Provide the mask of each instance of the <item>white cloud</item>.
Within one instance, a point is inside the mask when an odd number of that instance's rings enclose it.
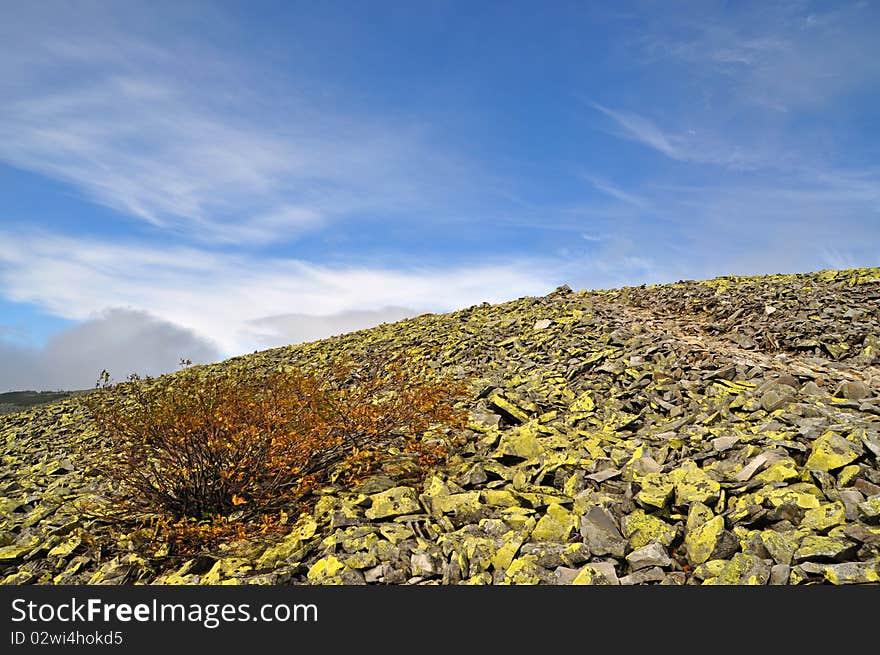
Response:
[[[522,295],[542,295],[553,289],[560,281],[538,261],[520,261],[501,264],[483,263],[446,270],[319,266],[292,259],[251,258],[182,247],[161,248],[64,237],[36,232],[0,232],[0,277],[7,299],[37,304],[56,316],[82,321],[108,307],[129,307],[146,310],[155,316],[188,329],[217,343],[224,355],[248,352],[265,345],[267,327],[281,314],[308,315],[306,332],[317,337],[316,325],[328,328],[325,336],[350,323],[350,318],[370,316],[350,312],[369,312],[384,307],[411,308],[416,312],[449,310],[485,301],[498,302]]]
[[[873,55],[876,49],[878,18],[876,7],[858,3],[834,3],[814,12],[803,2],[777,3],[754,2],[725,7],[708,3],[695,3],[685,11],[661,12],[651,19],[647,30],[634,39],[652,59],[682,64],[671,69],[672,75],[659,77],[669,84],[672,94],[676,89],[698,85],[711,98],[713,108],[722,113],[759,109],[783,113],[822,108],[877,80],[880,73],[880,59]]]
[[[731,140],[705,129],[688,128],[679,132],[674,132],[663,129],[651,120],[634,112],[611,109],[593,102],[593,107],[613,120],[623,131],[621,137],[643,144],[674,160],[683,162],[712,164],[736,170],[749,170],[768,165],[780,165],[791,157],[767,152],[765,148],[754,146],[744,146],[735,140]],[[612,194],[611,189],[600,189]]]
[[[638,208],[646,208],[646,200],[626,191],[606,180],[595,176],[585,175],[585,179],[596,189],[601,192],[620,201],[634,206]]]
[[[143,375],[159,375],[176,369],[180,359],[189,359],[195,363],[205,363],[219,359],[219,353],[211,343],[190,331],[141,311],[114,308],[57,334],[44,347],[37,349],[18,347],[0,339],[0,391],[32,389],[36,390],[81,389],[93,387],[101,371],[105,368],[116,381],[121,380],[131,373]]]
[[[635,113],[607,108],[597,103],[592,103],[593,107],[614,120],[624,131],[624,135],[628,138],[646,145],[664,154],[673,159],[686,159],[677,146],[673,145],[673,141],[677,138],[667,134],[651,121]]]
[[[418,311],[410,308],[398,307],[385,307],[375,310],[353,310],[322,316],[296,313],[265,317],[250,321],[248,325],[262,346],[266,348],[316,340],[330,336],[366,329],[384,323],[390,323],[418,315]]]
[[[436,141],[422,116],[373,115],[367,110],[350,108],[345,99],[323,89],[307,94],[297,91],[296,80],[282,79],[253,61],[244,61],[197,38],[182,43],[153,36],[138,22],[139,10],[128,8],[133,15],[109,19],[116,11],[83,13],[102,17],[90,26],[83,16],[67,15],[72,27],[65,29],[59,16],[25,12],[0,32],[0,161],[69,184],[86,198],[194,242],[261,245],[292,240],[335,220],[379,213],[386,217],[430,216],[454,204],[459,212],[480,202],[481,184],[471,166]],[[62,6],[60,17],[71,13]]]

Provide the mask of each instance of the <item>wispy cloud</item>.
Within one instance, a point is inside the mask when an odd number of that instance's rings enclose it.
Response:
[[[682,162],[711,164],[737,170],[748,170],[758,168],[767,164],[770,155],[757,146],[745,147],[740,143],[728,139],[703,128],[689,128],[684,131],[675,132],[662,128],[649,118],[630,111],[612,109],[596,103],[591,103],[594,108],[613,120],[622,131],[619,135],[629,140],[640,143],[674,160]]]
[[[694,3],[688,10],[654,15],[646,30],[633,39],[632,47],[639,48],[653,60],[678,64],[672,70],[678,79],[669,81],[674,88],[681,88],[680,80],[701,85],[704,97],[711,98],[712,108],[724,113],[750,108],[785,113],[806,109],[826,108],[842,96],[860,88],[880,74],[880,59],[871,55],[876,48],[877,10],[871,3],[847,2],[820,6],[799,2],[781,3],[745,3],[723,8],[707,3]]]
[[[647,202],[642,198],[626,191],[606,180],[592,175],[584,175],[584,179],[597,190],[615,199],[638,208],[646,208]]]
[[[627,138],[644,144],[660,152],[673,159],[683,160],[687,158],[673,142],[677,138],[667,134],[654,123],[647,118],[631,112],[611,109],[597,103],[592,103],[593,107],[615,121],[623,130],[623,135]]]
[[[307,315],[327,330],[324,337],[357,317],[362,327],[366,313],[384,307],[405,307],[417,311],[445,311],[485,301],[498,302],[517,294],[546,294],[560,282],[555,273],[538,260],[464,265],[452,269],[415,268],[407,269],[318,266],[294,259],[272,259],[223,254],[187,247],[162,248],[140,244],[125,244],[29,232],[0,232],[0,279],[6,296],[15,301],[34,303],[58,316],[83,321],[108,307],[148,308],[157,317],[188,329],[219,344],[224,354],[237,354],[265,346],[266,326],[280,326],[276,317],[285,314]]]
[[[203,241],[261,242],[290,239],[346,213],[379,209],[396,213],[417,207],[428,208],[437,197],[428,185],[422,187],[420,177],[405,174],[410,163],[417,161],[424,173],[443,183],[442,157],[426,148],[414,133],[377,126],[345,126],[332,117],[301,116],[302,124],[294,128],[261,124],[260,118],[235,118],[220,110],[202,107],[175,84],[107,75],[89,88],[63,91],[58,94],[5,102],[0,108],[0,160],[72,184],[93,200],[157,226]]]
[[[231,55],[194,39],[184,46],[152,43],[147,37],[109,25],[94,34],[85,28],[71,34],[51,32],[37,21],[18,29],[29,37],[0,32],[9,39],[0,48],[0,75],[7,78],[0,107],[0,161],[67,183],[87,198],[152,226],[202,243],[275,244],[297,238],[337,220],[378,213],[387,217],[430,216],[455,204],[459,212],[478,200],[481,184],[470,165],[436,141],[420,117],[373,115],[366,109],[346,109],[343,100],[330,94],[299,94],[278,88],[290,83],[267,74],[256,77]]]

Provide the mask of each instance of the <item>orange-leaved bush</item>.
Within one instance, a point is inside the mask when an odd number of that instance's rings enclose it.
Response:
[[[411,366],[397,356],[362,365],[336,364],[318,374],[287,367],[267,375],[258,375],[229,366],[222,368],[189,367],[169,377],[141,380],[135,376],[127,383],[103,386],[85,400],[106,445],[102,472],[117,484],[116,504],[124,510],[120,515],[151,515],[167,522],[208,519],[217,527],[234,514],[239,521],[264,517],[283,509],[305,508],[310,492],[324,482],[353,483],[372,473],[393,451],[413,456],[423,471],[446,455],[443,438],[427,438],[462,428],[466,414],[455,405],[465,394],[465,383]]]

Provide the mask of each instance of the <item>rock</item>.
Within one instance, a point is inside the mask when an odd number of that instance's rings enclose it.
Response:
[[[658,508],[664,508],[673,495],[674,489],[673,481],[665,474],[658,472],[654,472],[646,475],[640,480],[641,489],[635,498],[643,505]]]
[[[821,388],[813,381],[809,381],[804,384],[801,390],[805,395],[810,396],[820,396],[824,394]]]
[[[498,414],[484,411],[474,410],[471,414],[471,423],[472,429],[486,432],[490,430],[499,428],[501,419],[502,417]]]
[[[811,454],[805,465],[808,470],[815,471],[833,471],[853,462],[864,453],[861,444],[856,444],[833,432],[827,431],[814,442]]]
[[[668,567],[672,565],[673,561],[668,555],[666,549],[658,543],[654,542],[630,553],[626,558],[633,570],[637,570],[649,567]]]
[[[654,541],[666,546],[670,546],[677,534],[676,529],[661,519],[647,514],[642,510],[637,510],[623,517],[621,524],[621,531],[632,549],[638,549]]]
[[[563,567],[580,565],[589,559],[590,553],[586,545],[582,543],[552,543],[544,542],[538,543],[531,542],[523,544],[520,552],[524,555],[535,555],[537,565],[547,569],[556,569]]]
[[[481,493],[476,490],[463,493],[433,496],[430,500],[432,512],[436,515],[445,514],[452,515],[456,518],[455,525],[461,525],[470,521],[476,521],[482,514],[484,508],[481,502]]]
[[[420,512],[423,509],[418,500],[415,490],[410,487],[401,486],[389,489],[383,492],[371,495],[372,504],[365,512],[365,516],[371,520],[381,519]]]
[[[843,503],[839,502],[822,504],[818,507],[807,510],[801,522],[800,527],[811,530],[815,532],[826,532],[832,528],[845,523],[846,519],[846,511]]]
[[[577,577],[579,573],[579,569],[563,566],[559,566],[554,571],[555,583],[558,585],[571,585]]]
[[[772,585],[787,585],[790,577],[791,567],[785,564],[781,564],[777,563],[772,566],[770,571],[769,584]]]
[[[423,550],[418,550],[413,552],[410,559],[412,576],[420,576],[424,578],[441,575],[443,571],[442,559],[438,550],[436,553],[432,554]]]
[[[509,490],[501,489],[488,489],[480,491],[480,498],[482,503],[491,507],[515,507],[519,505],[519,501],[516,495]]]
[[[718,559],[709,560],[695,567],[693,571],[693,578],[697,580],[706,581],[712,581],[710,584],[714,583],[728,564],[727,560]]]
[[[866,522],[872,523],[876,523],[880,522],[880,494],[872,496],[858,505],[858,510],[864,517]]]
[[[673,471],[670,475],[673,481],[675,490],[675,504],[679,506],[688,505],[692,503],[699,503],[714,505],[719,499],[721,490],[720,483],[711,478],[708,474],[692,462]]]
[[[779,564],[790,565],[794,554],[800,542],[801,535],[792,531],[787,532],[768,529],[761,532],[761,539],[765,548],[774,560]]]
[[[826,580],[835,585],[880,583],[880,559],[868,562],[848,562],[836,564],[823,564],[815,565],[821,572]]]
[[[576,518],[571,512],[560,505],[555,503],[548,506],[545,515],[541,517],[533,531],[531,537],[534,541],[543,541],[566,542],[576,526]]]
[[[257,568],[263,569],[277,566],[279,563],[291,560],[300,560],[307,552],[306,547],[310,540],[316,533],[319,525],[313,519],[306,518],[295,526],[281,541],[266,549],[259,558],[256,563]]]
[[[809,535],[804,537],[794,555],[793,561],[799,563],[811,560],[831,560],[842,561],[853,555],[858,548],[857,544],[847,539],[839,537]]]
[[[770,578],[771,568],[769,564],[756,556],[743,553],[735,553],[718,576],[715,583],[722,585],[766,585]]]
[[[642,481],[647,476],[653,474],[657,474],[661,472],[662,466],[649,456],[641,456],[643,457],[634,458],[622,469],[623,479],[629,481]]]
[[[225,584],[230,582],[252,570],[252,566],[249,559],[237,557],[230,557],[218,560],[214,565],[202,578],[201,583],[209,585]]]
[[[688,560],[694,565],[703,563],[710,559],[725,559],[738,549],[738,541],[734,535],[725,529],[725,524],[723,516],[717,516],[693,529],[687,529],[684,542]]]
[[[379,533],[392,544],[396,544],[410,538],[414,537],[415,535],[414,531],[410,527],[397,523],[384,523],[378,527]]]
[[[714,449],[719,452],[724,452],[730,449],[740,441],[741,437],[739,436],[725,436],[723,437],[718,437],[712,440],[712,444]]]
[[[619,476],[622,472],[620,470],[612,468],[604,469],[595,473],[589,474],[585,477],[596,482],[603,482],[612,478]]]
[[[636,571],[626,576],[619,578],[619,585],[629,585],[644,584],[652,582],[661,582],[666,578],[666,573],[660,567],[653,567]]]
[[[512,530],[505,533],[492,559],[492,565],[495,571],[506,571],[509,567],[519,551],[522,545],[529,536],[536,523],[534,519],[528,518],[521,530]]]
[[[552,321],[548,319],[543,319],[535,322],[533,329],[537,331],[538,330],[543,330],[550,327],[552,325]]]
[[[800,384],[797,378],[792,375],[787,373],[783,373],[776,379],[776,383],[787,386],[791,387],[796,390],[800,388]]]
[[[792,460],[776,461],[767,468],[759,473],[754,477],[754,481],[766,484],[770,484],[782,482],[792,482],[800,479],[800,474],[796,463]]]
[[[541,455],[545,450],[536,432],[525,426],[518,430],[510,432],[506,432],[503,436],[494,456],[500,458],[511,456],[523,459],[530,459]]]
[[[36,537],[23,538],[11,545],[0,547],[0,562],[2,562],[19,559],[27,555],[37,547],[40,540]]]
[[[379,582],[383,580],[390,569],[389,565],[381,564],[363,572],[365,581],[367,584],[371,584]]]
[[[495,393],[489,397],[488,402],[489,406],[495,410],[504,418],[513,423],[524,423],[528,422],[530,418],[529,414],[524,411],[499,393]]]
[[[762,453],[756,456],[734,476],[735,481],[744,482],[748,480],[767,462],[767,458]]]
[[[875,458],[880,458],[880,434],[865,432],[861,437],[863,445],[872,453]]]
[[[621,533],[613,516],[603,508],[594,505],[582,516],[580,527],[584,541],[592,554],[597,556],[610,555],[622,558],[626,550],[627,541]]]
[[[573,585],[618,585],[620,584],[613,564],[606,562],[596,562],[588,564],[581,568],[578,574],[571,583]]]
[[[880,527],[870,527],[859,524],[854,524],[845,526],[844,534],[848,537],[868,546],[880,546]]]
[[[47,557],[57,557],[64,558],[69,556],[82,542],[82,540],[79,534],[75,534],[68,539],[54,547],[47,553]]]
[[[370,477],[352,490],[362,494],[376,494],[387,490],[396,486],[396,482],[391,478],[386,475],[378,474]]]
[[[865,383],[861,381],[843,381],[837,388],[834,395],[851,400],[860,400],[868,397],[872,395],[871,391]]]
[[[340,575],[346,568],[345,564],[334,556],[330,555],[316,561],[310,568],[307,575],[308,580],[314,584],[343,584]]]
[[[773,412],[791,403],[794,399],[794,392],[792,388],[785,385],[780,384],[776,385],[764,392],[760,399],[760,404],[763,409],[768,412]]]
[[[513,560],[503,575],[500,584],[528,585],[534,585],[542,583],[549,583],[555,581],[555,576],[544,568],[539,566],[533,557],[529,556],[525,556]]]

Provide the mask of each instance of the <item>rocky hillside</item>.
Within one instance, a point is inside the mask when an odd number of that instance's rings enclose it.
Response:
[[[0,414],[5,414],[18,412],[32,407],[54,402],[68,398],[74,395],[85,393],[82,391],[18,391],[10,392],[0,393]]]
[[[108,483],[95,473],[97,435],[77,398],[0,417],[0,579],[5,583],[285,584],[289,583],[468,584],[743,584],[880,583],[880,268],[690,282],[577,293],[564,286],[547,296],[420,317],[321,341],[235,358],[217,365],[256,371],[288,364],[320,367],[341,354],[360,359],[391,349],[475,382],[469,401],[471,421],[451,459],[417,487],[400,483],[406,461],[393,461],[357,489],[325,488],[312,513],[292,519],[286,537],[227,544],[197,557],[145,556],[137,535],[121,538],[111,548],[100,538],[108,528],[84,510],[94,498],[108,495]]]

